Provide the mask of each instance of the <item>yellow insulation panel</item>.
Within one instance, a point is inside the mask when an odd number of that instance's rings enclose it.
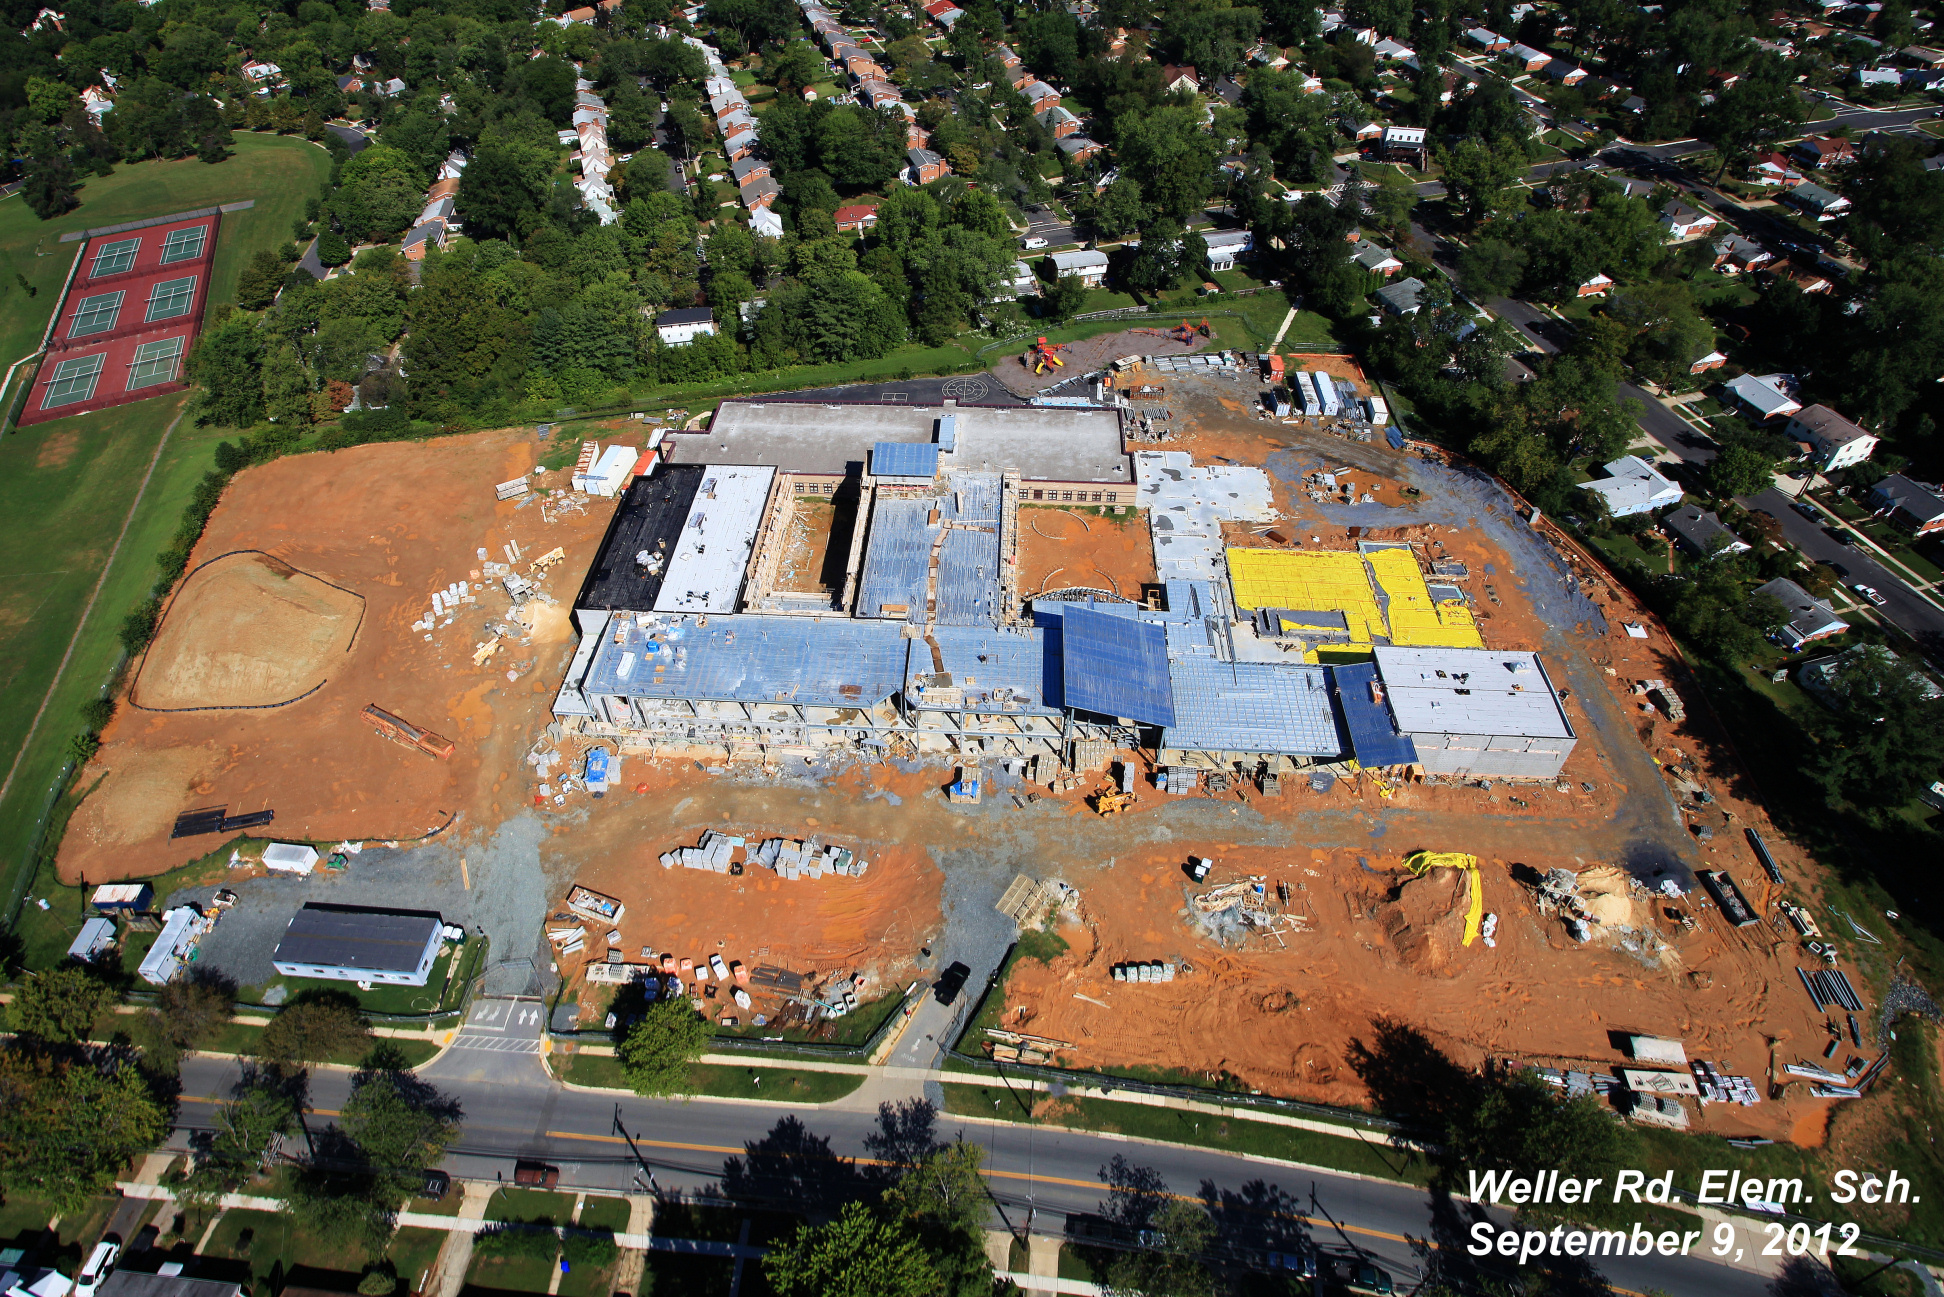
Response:
[[[1433,601],[1413,553],[1404,549],[1382,549],[1367,554],[1369,568],[1388,599],[1388,616],[1391,643],[1403,647],[1484,648],[1471,611],[1462,603]]]
[[[1237,606],[1250,609],[1269,607],[1296,610],[1336,610],[1345,613],[1352,644],[1367,646],[1386,633],[1383,617],[1359,553],[1341,551],[1281,551],[1231,548],[1227,553],[1232,588]]]

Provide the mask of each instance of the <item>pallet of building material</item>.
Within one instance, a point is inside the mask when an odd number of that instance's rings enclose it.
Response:
[[[1745,834],[1758,860],[1773,883],[1780,885],[1785,881],[1761,834],[1754,827],[1745,827]]]
[[[605,985],[628,985],[655,975],[656,970],[653,965],[616,961],[612,958],[616,952],[609,951],[609,961],[591,963],[585,970],[586,979],[590,984]]]
[[[496,495],[499,500],[510,500],[526,494],[530,489],[529,481],[525,476],[495,485]]]
[[[753,970],[750,975],[750,982],[758,988],[786,995],[797,995],[802,991],[804,976],[776,966],[762,965]]]
[[[1736,927],[1750,926],[1759,920],[1734,880],[1723,871],[1703,870],[1697,872],[1697,876],[1728,920]]]
[[[577,884],[571,888],[566,899],[566,908],[597,923],[614,924],[620,921],[625,912],[625,905],[617,899]]]
[[[1044,907],[1047,898],[1043,885],[1020,873],[1010,883],[994,908],[1011,918],[1022,927]]]
[[[362,713],[365,719],[373,723],[375,732],[386,739],[426,753],[442,760],[450,758],[456,745],[450,740],[413,724],[372,704],[365,707]]]

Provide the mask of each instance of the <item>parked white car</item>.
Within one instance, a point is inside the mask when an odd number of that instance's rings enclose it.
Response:
[[[1034,250],[1046,248],[1050,244],[1046,238],[1038,236],[1028,236],[1022,240],[1022,247],[1027,250]]]
[[[100,1285],[113,1270],[121,1253],[120,1241],[111,1235],[96,1244],[77,1280],[75,1288],[75,1297],[93,1297]]]

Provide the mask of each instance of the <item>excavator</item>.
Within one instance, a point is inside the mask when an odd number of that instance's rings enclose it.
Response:
[[[1045,373],[1053,367],[1065,367],[1065,362],[1058,357],[1057,353],[1066,349],[1067,344],[1052,344],[1043,336],[1037,339],[1035,344],[1022,358],[1022,363],[1032,368],[1035,374]]]
[[[1090,799],[1097,813],[1103,817],[1109,817],[1129,809],[1136,804],[1138,799],[1135,793],[1106,790],[1096,794]]]

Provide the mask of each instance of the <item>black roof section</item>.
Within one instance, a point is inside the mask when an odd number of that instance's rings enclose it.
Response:
[[[436,912],[379,910],[362,907],[308,903],[292,917],[273,955],[276,962],[348,968],[374,972],[415,972],[430,938],[443,924]]]
[[[658,327],[668,325],[708,322],[713,322],[713,312],[709,307],[677,308],[657,315],[655,322]]]
[[[98,1297],[239,1297],[242,1288],[236,1283],[177,1276],[169,1276],[118,1269],[110,1273],[98,1289]]]
[[[650,476],[636,478],[626,490],[575,605],[579,608],[613,611],[652,611],[675,545],[701,483],[706,465],[663,464]],[[645,572],[636,557],[643,552],[663,558],[653,573]]]

